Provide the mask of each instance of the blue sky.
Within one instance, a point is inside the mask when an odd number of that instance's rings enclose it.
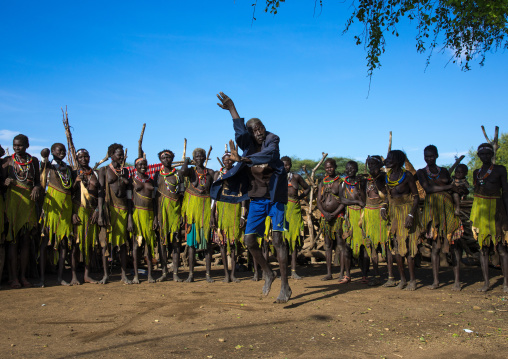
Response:
[[[0,3],[0,145],[11,148],[14,134],[25,133],[31,140],[30,152],[34,154],[56,142],[66,142],[59,109],[67,105],[76,147],[89,149],[93,163],[104,157],[108,145],[117,141],[129,149],[129,160],[134,161],[141,126],[146,121],[144,148],[150,163],[157,162],[157,152],[169,147],[181,158],[184,136],[188,139],[188,154],[195,147],[214,148],[209,167],[218,168],[215,158],[223,153],[225,143],[234,136],[229,114],[217,107],[215,94],[222,90],[233,99],[241,116],[262,118],[268,130],[281,136],[280,154],[317,159],[322,152],[364,160],[368,154],[386,154],[389,130],[393,131],[393,149],[404,149],[415,167],[424,167],[423,148],[430,143],[437,145],[441,155],[438,164],[453,163],[453,157],[484,141],[480,126],[485,125],[490,136],[498,124],[504,133],[508,106],[505,89],[508,77],[507,56],[501,52],[488,55],[485,67],[474,66],[472,71],[462,72],[458,66],[448,62],[450,53],[435,53],[425,72],[426,55],[416,53],[415,30],[408,24],[401,25],[399,38],[387,37],[387,52],[381,57],[382,67],[374,73],[368,98],[368,81],[364,47],[354,45],[353,32],[341,35],[350,10],[349,4],[325,0],[321,15],[313,16],[314,1],[294,1],[284,4],[276,16],[263,13],[259,6],[253,25],[251,1],[219,1],[210,2],[142,1],[5,1]]]

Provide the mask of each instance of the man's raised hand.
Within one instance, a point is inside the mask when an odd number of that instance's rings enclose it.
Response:
[[[216,104],[221,108],[225,110],[230,110],[235,107],[234,106],[233,101],[227,95],[222,92],[216,95],[221,102]]]
[[[235,142],[232,140],[229,141],[231,155],[230,158],[232,160],[236,162],[240,162],[241,160],[241,158],[238,153],[238,149],[236,145],[235,147]]]

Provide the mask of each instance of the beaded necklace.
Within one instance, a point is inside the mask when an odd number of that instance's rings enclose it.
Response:
[[[435,174],[433,174],[430,170],[429,166],[427,164],[426,169],[426,171],[428,178],[434,180],[434,181],[438,179],[440,175],[440,173],[442,168],[440,167],[436,167],[438,168],[438,172]]]
[[[402,170],[402,174],[400,178],[394,181],[390,180],[390,177],[392,173],[392,169],[389,169],[385,179],[386,184],[390,187],[392,188],[395,187],[403,182],[406,176],[406,171],[403,167]]]
[[[117,177],[120,177],[122,175],[123,171],[123,167],[121,167],[118,169],[115,168],[112,164],[111,162],[109,165],[109,166],[111,170],[115,173]]]
[[[83,181],[86,188],[87,187],[88,187],[89,182],[92,175],[93,170],[90,167],[89,170],[85,170],[81,168],[79,168],[78,171],[78,176],[83,176],[85,180]]]
[[[139,177],[138,175],[138,171],[135,171],[134,176],[134,178],[138,181],[142,183],[145,183],[150,179],[147,175],[147,178],[143,178],[145,179]]]
[[[345,181],[347,187],[349,188],[347,189],[354,189],[355,187],[358,183],[358,179],[355,178],[355,182],[353,183],[349,182],[349,178],[351,177],[347,176],[344,180],[344,183]]]
[[[63,164],[59,164],[59,163],[55,161],[57,165],[54,165],[56,172],[60,179],[63,188],[66,189],[70,189],[72,184],[72,180],[69,168],[63,161],[61,163]],[[62,170],[61,172],[61,167],[65,167],[65,174]]]
[[[196,167],[194,167],[196,174],[198,177],[198,183],[201,187],[205,187],[205,186],[207,182],[207,170],[205,167],[203,174],[201,174],[198,172]],[[202,180],[204,179],[204,181],[202,184]]]
[[[490,168],[487,171],[481,178],[480,175],[482,169],[481,167],[477,174],[477,179],[481,187],[482,186],[483,186],[485,182],[484,180],[491,174],[494,167],[494,164],[491,164]]]
[[[293,177],[293,173],[290,172],[288,175],[288,187],[293,187],[292,181]]]
[[[323,183],[326,184],[332,183],[338,180],[339,178],[340,180],[340,175],[337,176],[333,179],[328,179],[331,177],[327,176],[323,179]]]
[[[16,180],[20,182],[24,182],[28,180],[28,175],[31,168],[32,158],[29,154],[25,154],[27,155],[27,161],[25,162],[21,162],[21,160],[16,154],[12,154],[12,159],[14,163],[13,170]],[[19,174],[18,176],[18,172],[19,170]]]
[[[174,167],[171,172],[167,173],[163,173],[164,168],[159,171],[160,175],[163,176],[164,181],[166,185],[166,187],[169,193],[173,193],[173,194],[177,192],[177,187],[180,182],[179,178],[180,177],[176,175],[176,170]],[[174,184],[168,181],[168,177],[174,176],[172,175],[175,175],[176,183]],[[170,186],[174,187],[172,190],[170,187]]]

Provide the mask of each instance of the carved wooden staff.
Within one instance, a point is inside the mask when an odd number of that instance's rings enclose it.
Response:
[[[495,130],[494,138],[493,140],[489,139],[489,138],[486,133],[485,127],[482,124],[481,128],[485,138],[486,138],[487,142],[493,146],[494,153],[493,156],[492,163],[495,164],[496,162],[496,155],[497,151],[499,148],[498,139],[499,131],[499,127],[497,126],[496,125]]]
[[[144,153],[142,148],[142,144],[145,130],[146,126],[146,123],[144,123],[142,127],[141,134],[140,132],[140,137],[138,141],[138,158],[144,158]]]
[[[206,168],[208,161],[209,160],[212,149],[212,147],[211,145],[207,154],[206,160],[204,166]]]

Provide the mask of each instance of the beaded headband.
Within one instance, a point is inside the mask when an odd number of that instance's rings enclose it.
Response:
[[[483,147],[479,147],[477,151],[478,152],[482,151],[483,150],[487,150],[493,152],[494,152],[492,148],[487,146],[481,146]]]
[[[167,154],[174,157],[174,154],[170,151],[164,151],[161,153],[161,157],[163,154]]]
[[[84,153],[89,154],[89,152],[85,149],[79,149],[76,154],[76,156],[81,153]]]
[[[137,158],[135,161],[135,165],[136,164],[140,161],[145,160],[143,157],[139,157],[141,158]]]
[[[367,159],[368,160],[374,160],[379,162],[382,163],[382,160],[376,157],[372,157],[369,155]]]
[[[231,152],[225,152],[222,157],[222,159],[223,161],[226,156],[231,156]]]

